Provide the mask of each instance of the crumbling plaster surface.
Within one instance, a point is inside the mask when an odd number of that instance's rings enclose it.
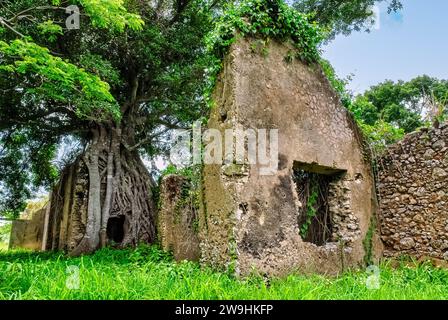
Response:
[[[177,261],[186,260],[190,260],[194,261],[199,260],[199,242],[197,226],[197,211],[194,204],[190,203],[190,199],[185,199],[184,191],[190,188],[189,180],[181,176],[173,175],[169,175],[163,178],[160,188],[160,207],[158,221],[159,240],[164,250],[171,251]]]
[[[15,249],[20,248],[34,250],[41,250],[42,245],[43,231],[43,224],[46,208],[44,208],[33,213],[31,219],[27,220],[22,219],[13,221],[12,224],[10,240],[9,249]]]
[[[323,74],[317,66],[309,66],[297,60],[288,63],[285,59],[292,47],[272,41],[268,44],[266,57],[254,52],[250,40],[240,39],[231,49],[224,63],[224,67],[214,93],[214,106],[208,127],[223,130],[239,126],[245,129],[279,129],[279,167],[276,175],[266,176],[259,175],[260,165],[245,165],[241,173],[227,174],[225,166],[205,165],[203,183],[204,190],[203,208],[201,218],[201,241],[202,261],[218,267],[234,267],[237,273],[247,274],[255,270],[267,274],[283,275],[296,270],[303,272],[339,273],[344,267],[361,265],[364,257],[363,241],[369,228],[372,215],[376,214],[376,203],[370,164],[365,158],[357,129]],[[310,243],[303,242],[299,234],[298,217],[298,197],[291,177],[294,161],[317,164],[346,171],[345,182],[350,191],[349,206],[356,221],[346,221],[357,225],[358,233],[320,247]]]

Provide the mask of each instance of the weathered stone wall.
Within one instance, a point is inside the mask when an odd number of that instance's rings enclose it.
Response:
[[[33,213],[30,220],[16,220],[12,222],[11,234],[9,247],[12,249],[17,248],[21,248],[35,250],[41,250],[42,244],[44,220],[46,210],[45,208],[40,210]]]
[[[380,169],[378,190],[380,195],[381,217],[381,233],[385,248],[384,254],[387,258],[407,254],[418,258],[425,257],[448,260],[448,124],[443,124],[440,128],[431,130],[423,129],[408,135],[401,141],[390,148],[385,156],[379,160]]]
[[[169,175],[163,178],[160,188],[160,205],[158,221],[159,239],[163,249],[172,252],[176,260],[190,260],[194,261],[199,260],[198,216],[196,199],[190,192],[197,192],[191,188],[190,181],[183,177],[175,175]]]
[[[233,128],[278,129],[279,141],[279,170],[273,175],[260,175],[260,165],[244,165],[235,170],[229,170],[229,165],[205,165],[203,181],[204,199],[200,222],[202,263],[222,268],[235,268],[237,273],[247,274],[255,270],[264,273],[282,275],[298,270],[305,272],[338,273],[346,267],[362,265],[367,251],[364,247],[367,233],[377,210],[376,197],[370,164],[365,155],[358,129],[332,89],[319,67],[307,65],[297,60],[288,63],[285,58],[293,48],[288,45],[271,41],[266,48],[267,56],[254,52],[251,40],[239,40],[231,49],[224,63],[224,67],[213,96],[215,103],[208,127],[219,129],[224,134],[224,130]],[[330,241],[321,246],[303,241],[299,233],[298,217],[300,205],[292,175],[296,163],[322,169],[333,170],[344,173],[333,193],[343,192],[342,198],[330,200],[330,209],[334,226]],[[381,251],[379,236],[373,236],[376,257]]]
[[[45,245],[45,250],[62,250],[70,252],[76,247],[84,236],[87,220],[88,192],[89,186],[87,169],[83,162],[78,161],[67,167],[61,175],[61,179],[57,185],[53,188],[48,219],[47,232],[47,237]]]

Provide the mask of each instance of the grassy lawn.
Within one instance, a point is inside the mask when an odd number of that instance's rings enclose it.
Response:
[[[76,258],[68,258],[61,254],[49,253],[35,253],[20,251],[0,252],[0,299],[295,299],[448,299],[448,270],[435,268],[427,264],[411,267],[403,265],[393,270],[387,262],[380,267],[380,286],[377,290],[368,289],[366,285],[368,275],[365,271],[349,272],[337,278],[318,276],[304,276],[292,275],[283,279],[270,279],[269,284],[263,278],[255,276],[239,280],[228,274],[215,272],[190,262],[176,263],[165,253],[154,247],[141,247],[136,250],[120,250],[104,249],[91,256]],[[68,289],[77,283],[70,280],[78,272],[69,266],[79,267],[79,289]]]

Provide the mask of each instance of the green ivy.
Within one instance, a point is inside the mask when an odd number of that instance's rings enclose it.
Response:
[[[373,263],[373,239],[377,225],[376,216],[377,215],[373,214],[370,223],[369,228],[363,241],[363,245],[365,252],[364,261],[366,265],[369,265]]]
[[[310,194],[308,200],[307,199],[306,212],[306,221],[301,225],[300,230],[300,234],[303,239],[307,238],[309,228],[312,223],[312,219],[316,216],[317,212],[316,208],[315,208],[318,200],[319,192],[319,185],[315,178],[314,178],[310,181],[311,189]]]
[[[180,198],[177,202],[174,209],[175,217],[177,223],[183,209],[188,208],[192,211],[198,213],[200,208],[201,176],[202,166],[196,165],[191,167],[179,168],[171,164],[162,172],[159,182],[159,186],[162,178],[170,174],[177,175],[184,177],[186,180],[182,187]],[[194,219],[192,227],[195,232],[199,232],[199,219]],[[159,196],[159,209],[161,205]]]
[[[324,39],[323,34],[316,24],[309,22],[307,16],[302,14],[290,7],[282,0],[245,0],[234,4],[233,2],[227,6],[224,13],[219,19],[213,32],[209,34],[206,40],[207,47],[212,57],[212,63],[208,70],[208,84],[205,95],[206,99],[210,106],[211,100],[211,94],[214,88],[217,77],[222,67],[222,61],[228,51],[229,47],[236,41],[238,37],[250,37],[264,40],[275,39],[282,42],[289,41],[295,46],[296,51],[288,56],[291,58],[298,58],[303,61],[309,63],[319,61],[320,52],[318,46]]]

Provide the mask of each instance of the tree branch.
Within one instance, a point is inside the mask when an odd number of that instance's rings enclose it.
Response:
[[[11,18],[7,20],[9,23],[13,23],[12,22],[17,20],[18,18],[27,13],[36,10],[66,10],[66,8],[53,6],[39,6],[37,7],[33,7],[23,10],[20,12],[16,14]]]
[[[0,24],[4,26],[17,35],[23,38],[24,37],[25,37],[24,35],[8,24],[4,18],[0,17]]]

